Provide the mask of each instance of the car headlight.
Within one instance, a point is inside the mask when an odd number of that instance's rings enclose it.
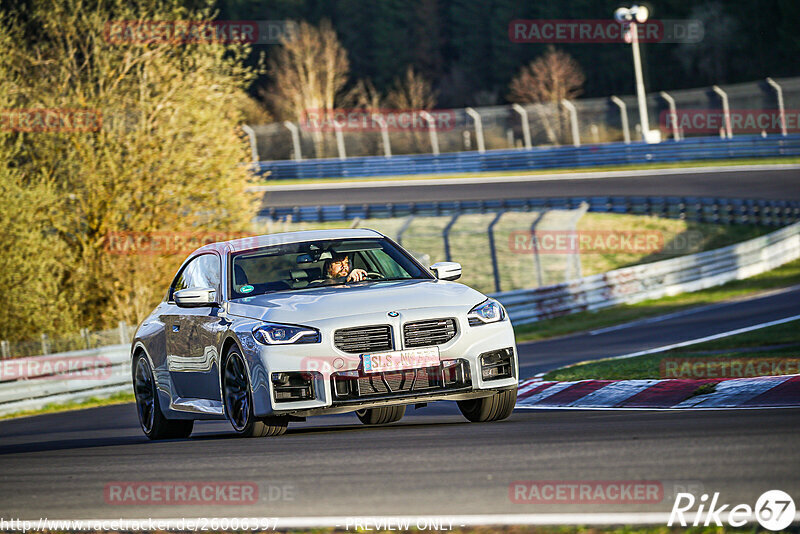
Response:
[[[267,323],[258,326],[253,331],[253,336],[259,343],[267,345],[297,344],[318,343],[321,341],[320,331],[309,327]]]
[[[471,309],[468,315],[468,321],[471,326],[476,326],[484,324],[492,323],[501,321],[505,319],[505,312],[500,303],[495,300],[490,298]]]

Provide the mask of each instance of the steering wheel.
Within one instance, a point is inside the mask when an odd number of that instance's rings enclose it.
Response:
[[[384,275],[380,273],[376,272],[367,272],[366,274],[368,279],[375,279],[375,280],[384,278]]]

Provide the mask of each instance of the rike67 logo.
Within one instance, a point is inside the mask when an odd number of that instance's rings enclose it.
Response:
[[[769,490],[762,494],[757,500],[754,508],[747,504],[740,504],[733,506],[719,503],[719,493],[715,491],[709,503],[707,494],[701,495],[698,501],[692,493],[678,493],[669,518],[667,525],[671,527],[676,523],[682,527],[688,527],[687,517],[692,521],[691,526],[708,526],[712,525],[723,526],[723,519],[732,527],[738,528],[755,519],[763,528],[774,531],[786,529],[794,520],[796,512],[795,504],[791,496],[780,490]],[[697,510],[693,513],[691,512],[697,503]]]

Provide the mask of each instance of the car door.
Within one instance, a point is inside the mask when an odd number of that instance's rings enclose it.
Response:
[[[187,263],[176,278],[170,290],[170,307],[174,313],[164,317],[166,333],[167,361],[176,396],[183,398],[221,400],[219,388],[219,358],[218,349],[220,337],[225,328],[225,323],[219,316],[219,308],[211,306],[192,308],[181,308],[174,304],[174,292],[182,289],[210,287],[216,289],[219,299],[221,295],[220,275],[221,267],[220,257],[215,252],[197,256]]]

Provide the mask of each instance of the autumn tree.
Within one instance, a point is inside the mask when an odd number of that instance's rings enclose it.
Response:
[[[545,54],[521,69],[510,84],[508,99],[513,102],[524,103],[537,103],[542,105],[536,107],[536,112],[545,130],[547,137],[552,144],[564,143],[569,127],[569,117],[561,104],[562,100],[572,100],[581,94],[585,77],[579,64],[567,53],[549,47]]]

